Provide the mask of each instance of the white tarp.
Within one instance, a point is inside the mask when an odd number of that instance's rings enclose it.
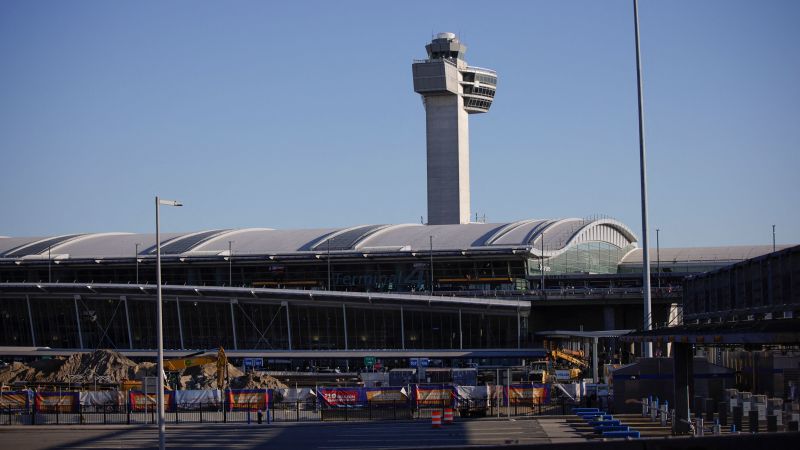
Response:
[[[118,405],[125,405],[123,394],[116,390],[111,390],[109,391],[80,391],[80,404],[83,406],[95,406]]]
[[[470,400],[474,401],[476,404],[487,403],[489,395],[489,386],[485,385],[477,386],[464,386],[456,385],[455,388],[457,397],[459,401]]]
[[[220,390],[179,390],[175,392],[177,405],[181,406],[190,405],[204,405],[209,404],[219,405],[222,401],[222,394]]]
[[[302,402],[312,400],[316,397],[316,394],[312,388],[286,388],[282,389],[274,389],[275,398],[274,402],[283,402],[294,403],[299,401]]]

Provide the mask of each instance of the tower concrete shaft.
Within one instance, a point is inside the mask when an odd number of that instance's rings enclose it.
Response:
[[[468,223],[470,219],[469,156],[469,114],[488,112],[496,91],[497,75],[493,70],[468,66],[463,58],[466,48],[452,33],[439,33],[426,47],[428,59],[414,62],[412,66],[415,92],[421,94],[426,113],[427,175],[428,224],[451,224]]]

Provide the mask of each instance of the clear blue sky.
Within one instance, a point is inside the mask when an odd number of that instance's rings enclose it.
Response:
[[[528,218],[583,217],[605,213],[641,232],[632,1],[409,2],[7,1],[0,3],[0,151],[2,157],[0,235],[23,236],[100,231],[147,232],[153,230],[153,195],[181,199],[187,207],[164,211],[162,228],[172,231],[254,226],[296,228],[414,222],[426,214],[424,109],[412,86],[411,61],[425,56],[424,46],[434,32],[453,31],[468,45],[467,62],[499,71],[498,93],[490,113],[470,117],[472,208],[494,223]],[[664,1],[640,0],[651,228],[660,227],[663,247],[771,243],[771,224],[777,224],[779,243],[800,243],[800,1]]]

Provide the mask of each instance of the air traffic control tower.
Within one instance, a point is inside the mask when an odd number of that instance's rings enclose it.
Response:
[[[497,76],[494,70],[468,66],[463,58],[467,47],[459,41],[453,33],[439,33],[426,47],[428,59],[414,62],[412,66],[415,92],[421,94],[426,113],[428,223],[432,225],[468,223],[470,219],[469,147],[468,114],[487,112],[492,103],[496,88]]]

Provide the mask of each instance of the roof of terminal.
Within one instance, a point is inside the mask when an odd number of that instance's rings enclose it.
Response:
[[[444,225],[401,224],[397,225],[363,225],[341,228],[279,230],[264,228],[205,230],[188,233],[162,233],[162,254],[183,257],[227,256],[230,240],[234,256],[261,255],[311,255],[330,252],[338,253],[384,254],[426,252],[431,251],[431,236],[433,252],[528,252],[535,256],[542,255],[542,239],[544,239],[544,254],[548,256],[559,254],[569,247],[584,242],[606,241],[622,247],[636,243],[636,237],[626,225],[611,219],[590,220],[572,218],[556,220],[526,220],[509,223],[479,223]],[[155,251],[155,234],[139,234],[112,232],[39,237],[0,237],[0,260],[41,259],[110,259],[154,256]]]
[[[655,264],[658,257],[662,265],[681,263],[733,263],[761,256],[773,252],[772,245],[742,245],[738,246],[710,247],[670,248],[662,248],[658,251],[651,247],[649,252],[651,264]],[[641,266],[643,258],[643,249],[638,248],[624,256],[621,264],[626,265]],[[776,245],[776,251],[791,247],[793,245]]]

